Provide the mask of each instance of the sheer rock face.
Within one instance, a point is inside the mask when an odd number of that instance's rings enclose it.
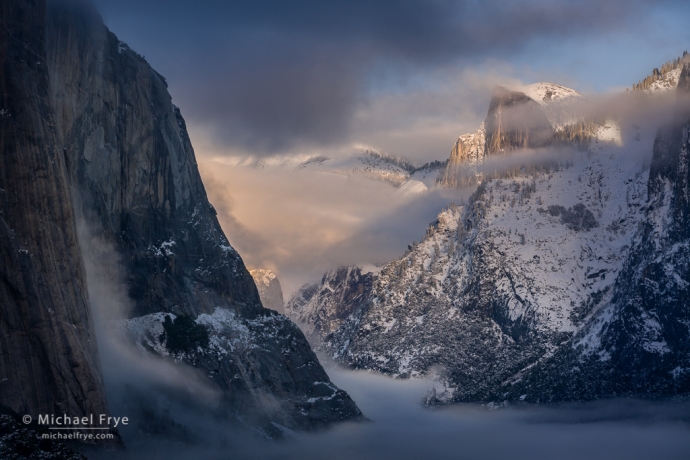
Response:
[[[332,385],[301,332],[288,319],[262,307],[257,289],[241,258],[224,236],[203,187],[183,118],[171,102],[164,78],[106,29],[97,13],[79,1],[54,4],[47,10],[43,1],[2,2],[0,37],[0,146],[0,379],[0,403],[19,413],[66,413],[71,417],[108,412],[98,361],[98,356],[75,220],[83,218],[94,234],[116,249],[112,260],[100,261],[117,273],[126,273],[124,282],[133,306],[128,322],[146,320],[151,328],[139,328],[138,345],[147,340],[162,341],[159,329],[165,317],[189,317],[202,322],[211,342],[182,353],[167,350],[167,342],[145,349],[175,363],[196,367],[223,396],[218,415],[235,414],[247,423],[269,424],[274,421],[288,427],[307,429],[361,417],[360,411],[346,393]],[[228,321],[208,321],[214,314]]]
[[[450,188],[455,188],[475,183],[479,180],[479,175],[475,167],[481,163],[485,155],[485,129],[483,123],[477,131],[477,132],[460,136],[453,147],[449,160],[440,182],[442,186]]]
[[[53,103],[56,112],[58,134],[66,153],[70,173],[81,203],[80,210],[90,224],[118,249],[128,277],[129,295],[134,302],[134,316],[161,311],[173,311],[195,316],[201,313],[212,313],[218,304],[227,304],[249,316],[262,311],[258,293],[248,271],[223,234],[200,178],[193,150],[180,111],[172,104],[165,80],[141,57],[120,41],[103,25],[98,14],[82,6],[53,6],[49,12],[48,55]]]
[[[64,156],[56,134],[56,122],[50,99],[49,75],[46,63],[45,20],[45,4],[18,0],[2,2],[0,8],[0,404],[20,414],[66,413],[74,417],[108,412],[98,361],[97,350],[88,303],[83,266],[78,244],[71,195]]]
[[[523,92],[512,91],[499,86],[494,92],[485,123],[486,132],[485,147],[485,155],[490,155],[508,150],[523,148],[539,148],[548,144],[554,132],[553,128],[542,106]]]
[[[285,315],[285,308],[282,290],[279,280],[271,270],[263,269],[256,269],[250,271],[258,290],[263,306]]]
[[[151,68],[147,62],[107,30],[96,12],[81,5],[54,5],[48,13],[48,61],[52,100],[57,116],[57,135],[64,148],[70,180],[78,195],[77,208],[94,233],[114,247],[133,308],[125,330],[143,322],[146,327],[134,328],[141,334],[128,334],[145,352],[200,368],[222,395],[221,412],[236,415],[249,424],[267,425],[275,422],[294,429],[308,429],[362,416],[359,410],[346,393],[333,386],[301,332],[289,320],[263,307],[255,284],[238,253],[230,245],[220,227],[201,180],[185,123],[178,109],[172,104],[165,79]],[[209,343],[199,343],[182,353],[167,347],[171,344],[160,338],[165,318],[187,317],[202,323],[209,333]],[[227,320],[202,322],[215,315]],[[158,345],[142,347],[150,342]]]

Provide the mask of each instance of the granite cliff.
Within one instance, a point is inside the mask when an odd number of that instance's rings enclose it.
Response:
[[[258,290],[263,305],[279,313],[284,314],[285,312],[283,295],[280,282],[276,276],[271,270],[265,269],[255,269],[250,271]]]
[[[264,307],[252,277],[222,231],[201,180],[184,119],[168,93],[166,81],[147,62],[108,30],[93,7],[81,2],[58,2],[47,5],[42,1],[22,1],[2,3],[0,141],[2,148],[0,179],[0,298],[2,305],[0,327],[0,403],[16,413],[68,412],[71,417],[108,412],[97,346],[89,293],[94,273],[85,273],[84,250],[96,245],[105,249],[99,262],[124,289],[126,309],[106,313],[121,317],[107,326],[142,354],[156,357],[172,366],[201,370],[205,384],[222,395],[216,414],[268,432],[277,428],[310,429],[361,417],[360,411],[346,393],[333,386],[299,329],[290,320]]]
[[[0,334],[0,404],[18,414],[69,413],[72,417],[109,412],[103,387],[82,259],[79,250],[67,162],[61,143],[51,96],[48,63],[46,56],[46,7],[42,2],[12,1],[0,5]]]
[[[483,177],[493,175],[492,171],[484,171],[479,168],[485,158],[494,155],[504,154],[517,149],[537,149],[557,145],[575,146],[584,150],[595,139],[597,130],[604,124],[587,115],[585,110],[586,100],[580,93],[564,86],[542,82],[515,89],[510,89],[499,86],[494,89],[485,120],[476,132],[465,134],[459,137],[453,148],[445,170],[438,178],[438,182],[442,187],[455,188],[480,183]]]

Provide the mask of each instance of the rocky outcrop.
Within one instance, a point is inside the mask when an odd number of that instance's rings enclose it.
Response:
[[[356,317],[369,302],[372,291],[372,281],[375,275],[370,272],[365,272],[359,267],[342,267],[325,273],[320,283],[301,287],[290,299],[286,306],[286,314],[301,326],[307,337],[314,346],[318,347],[324,338],[335,331],[345,323],[348,319]]]
[[[208,201],[197,167],[193,149],[180,111],[172,104],[165,79],[152,69],[146,61],[118,39],[103,25],[97,12],[80,3],[54,5],[49,12],[48,45],[48,64],[50,71],[52,103],[55,108],[58,134],[67,159],[70,176],[79,197],[81,215],[121,254],[135,316],[162,311],[173,311],[195,316],[201,313],[212,313],[217,305],[227,304],[247,315],[258,314],[261,310],[259,296],[251,277],[236,251],[230,246],[218,223],[215,210]]]
[[[476,166],[479,165],[485,156],[485,129],[483,123],[477,131],[477,132],[460,136],[454,145],[445,170],[439,180],[439,184],[444,187],[451,188],[456,188],[476,183],[481,181],[481,174],[476,170]]]
[[[281,314],[285,314],[285,308],[282,290],[279,280],[271,270],[263,269],[255,269],[250,271],[259,292],[261,301],[264,307],[271,309]]]
[[[542,106],[523,92],[509,90],[503,87],[497,87],[494,92],[486,119],[484,123],[486,132],[485,145],[485,155],[490,155],[513,149],[542,147],[548,144],[554,132],[553,128]]]
[[[74,417],[108,412],[100,371],[97,348],[78,243],[66,159],[59,139],[56,120],[50,96],[49,74],[46,57],[45,17],[46,12],[44,3],[19,0],[0,4],[0,319],[0,403],[18,414],[29,414],[36,418],[38,414],[66,413]]]

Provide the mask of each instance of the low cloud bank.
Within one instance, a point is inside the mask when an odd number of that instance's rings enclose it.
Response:
[[[369,373],[330,369],[329,373],[336,384],[350,393],[371,422],[342,424],[331,429],[311,434],[290,434],[282,441],[263,440],[255,435],[238,436],[238,430],[205,421],[206,439],[193,446],[157,441],[139,444],[129,452],[131,460],[151,459],[181,460],[202,458],[211,460],[228,458],[247,459],[329,459],[400,460],[425,458],[444,459],[470,458],[519,460],[540,458],[568,460],[593,459],[685,459],[690,448],[690,402],[654,402],[620,399],[555,407],[534,407],[510,408],[491,411],[478,406],[464,405],[438,409],[423,408],[421,400],[430,383],[425,381],[400,381]]]

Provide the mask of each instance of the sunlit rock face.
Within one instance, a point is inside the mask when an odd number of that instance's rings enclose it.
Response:
[[[552,83],[537,83],[516,89],[510,89],[498,86],[494,91],[485,120],[476,132],[460,136],[453,147],[445,170],[438,181],[441,186],[449,188],[457,188],[480,183],[486,177],[491,176],[492,172],[482,170],[481,165],[486,157],[522,149],[536,149],[557,145],[575,146],[584,150],[594,138],[601,124],[585,116],[586,99],[577,91]]]
[[[0,4],[0,187],[0,319],[0,405],[21,415],[28,414],[36,418],[39,414],[66,413],[73,417],[109,413],[101,377],[82,261],[77,240],[75,216],[72,206],[73,197],[50,95],[49,74],[46,60],[45,3],[17,0]]]
[[[281,314],[285,314],[285,309],[283,295],[279,280],[271,270],[263,269],[255,269],[250,271],[259,292],[260,298],[264,307],[271,309]]]
[[[172,104],[165,79],[105,27],[96,11],[82,2],[44,2],[3,2],[2,73],[0,204],[0,296],[4,321],[0,322],[0,403],[17,412],[67,413],[71,416],[108,413],[101,375],[80,248],[97,241],[110,249],[99,262],[117,285],[130,308],[116,327],[140,352],[200,375],[205,385],[221,395],[215,416],[233,418],[250,427],[313,429],[338,421],[358,419],[362,414],[348,395],[332,384],[299,329],[286,318],[262,306],[257,288],[239,254],[228,244],[204,189],[181,111]],[[76,222],[83,222],[85,230],[77,235]]]
[[[319,329],[302,320],[307,332],[327,356],[348,366],[373,370],[399,378],[432,377],[440,383],[426,400],[430,405],[464,401],[500,402],[507,400],[540,402],[595,399],[614,395],[664,395],[690,392],[690,336],[687,286],[690,282],[687,196],[690,119],[685,101],[676,124],[647,135],[609,120],[598,125],[585,149],[576,139],[566,158],[497,172],[494,176],[484,176],[470,200],[444,209],[419,243],[410,244],[407,252],[371,276],[371,290],[349,309],[337,299],[353,298],[352,283],[332,283],[330,273],[318,285],[304,287],[287,304],[308,305],[308,318],[334,318],[338,309],[347,310],[346,317]],[[513,137],[521,142],[533,136],[522,130]],[[685,88],[685,75],[677,86]]]
[[[479,175],[475,168],[481,163],[485,155],[485,142],[486,134],[483,122],[480,127],[475,133],[467,134],[460,136],[454,145],[445,170],[439,181],[441,186],[449,188],[458,188],[467,185],[474,184],[481,179],[480,173]]]

